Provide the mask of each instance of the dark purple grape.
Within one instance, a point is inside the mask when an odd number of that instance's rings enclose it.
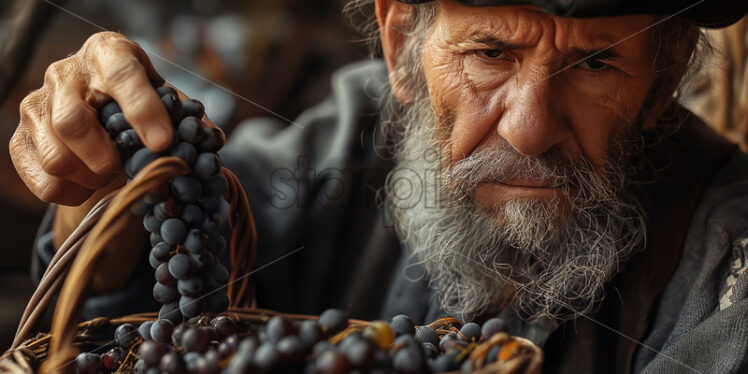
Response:
[[[150,332],[150,328],[153,323],[153,321],[147,321],[143,323],[138,327],[138,331],[140,336],[144,341],[147,340],[152,340]]]
[[[160,261],[164,262],[169,260],[171,252],[176,248],[164,242],[160,242],[152,248],[151,253],[154,257]]]
[[[105,127],[109,133],[112,138],[116,138],[120,134],[123,132],[131,129],[131,125],[126,120],[122,112],[112,114],[105,122]]]
[[[294,325],[292,321],[282,316],[273,316],[268,322],[265,327],[265,332],[267,333],[269,340],[276,343],[284,337],[295,334],[296,330]]]
[[[434,329],[428,326],[419,326],[416,331],[414,336],[416,341],[423,343],[432,343],[435,347],[439,345],[440,338],[438,334]]]
[[[102,361],[100,356],[96,354],[87,352],[82,353],[78,354],[75,360],[75,365],[78,373],[83,374],[98,374],[102,366]]]
[[[224,145],[224,139],[221,130],[215,128],[209,127],[205,129],[205,135],[204,137],[197,147],[200,152],[217,153]]]
[[[481,326],[474,322],[468,322],[460,329],[460,333],[464,336],[467,342],[473,342],[471,341],[479,342],[481,335]]]
[[[147,367],[147,365],[143,359],[138,359],[135,363],[133,367],[133,372],[136,374],[145,374]]]
[[[248,374],[257,372],[257,368],[254,364],[252,354],[237,353],[231,360],[226,370],[225,374]]]
[[[398,350],[393,356],[392,363],[394,369],[397,373],[408,374],[420,374],[426,372],[426,363],[422,355],[418,351],[411,348]]]
[[[335,347],[330,341],[326,340],[322,340],[315,344],[312,350],[312,354],[315,358],[320,356],[325,352],[329,350],[335,350]]]
[[[163,238],[161,237],[159,233],[151,233],[149,239],[150,237],[150,242],[151,246],[154,246],[162,242],[163,242]]]
[[[363,338],[359,331],[354,331],[347,335],[346,335],[344,339],[338,344],[338,348],[341,352],[345,352],[353,343]]]
[[[211,213],[213,214],[206,215],[201,226],[202,231],[210,235],[220,235],[222,230],[223,221],[220,215],[216,213]]]
[[[132,129],[128,129],[121,132],[116,136],[115,141],[119,149],[129,154],[133,153],[144,146],[141,140],[136,131]]]
[[[458,334],[454,332],[451,332],[444,335],[441,339],[438,346],[441,351],[446,353],[455,350],[461,350],[465,348],[466,342],[460,338]]]
[[[181,345],[185,350],[187,352],[197,352],[202,353],[206,351],[208,347],[209,339],[209,334],[204,330],[197,327],[191,327],[186,329],[182,335],[181,340]]]
[[[327,350],[320,354],[315,361],[316,372],[320,374],[340,374],[347,373],[351,370],[351,366],[349,360],[343,353],[332,350]]]
[[[208,179],[218,174],[221,169],[222,164],[218,156],[214,153],[200,153],[197,157],[193,166],[193,172],[200,178],[204,179]]]
[[[376,356],[377,347],[371,340],[360,338],[355,340],[348,346],[344,352],[348,358],[351,365],[355,368],[366,372],[373,369],[376,364]]]
[[[138,349],[138,353],[141,359],[143,359],[148,367],[158,366],[162,358],[167,351],[166,347],[162,344],[153,340],[149,340],[142,343]]]
[[[200,296],[204,288],[204,283],[200,278],[196,278],[192,278],[178,281],[178,286],[177,286],[179,294],[183,296],[190,296],[195,297]]]
[[[182,105],[176,94],[167,94],[162,96],[161,95],[161,100],[165,106],[170,117],[172,123],[178,123],[178,122],[182,116]]]
[[[135,343],[138,336],[137,330],[134,325],[128,323],[124,323],[116,328],[114,336],[117,344],[124,348],[128,349],[131,345]]]
[[[205,112],[203,104],[200,101],[193,99],[182,100],[183,114],[184,119],[189,116],[200,118],[204,116]]]
[[[172,287],[177,285],[177,279],[172,276],[169,272],[168,267],[168,263],[164,262],[156,268],[155,274],[155,278],[157,282],[166,286],[172,286]]]
[[[102,355],[102,364],[107,372],[113,372],[117,370],[120,366],[128,353],[121,347],[118,346],[111,349]]]
[[[296,336],[286,336],[279,341],[277,345],[277,349],[280,353],[284,362],[288,365],[298,365],[304,361],[304,357],[305,349],[301,344]]]
[[[171,339],[172,345],[178,348],[181,347],[181,340],[184,333],[188,327],[186,324],[182,323],[178,324],[176,324],[173,333],[172,331]],[[178,311],[177,314],[181,314]]]
[[[181,159],[186,163],[191,166],[195,162],[197,155],[197,149],[191,144],[184,142],[180,142],[182,143],[177,144],[170,154]]]
[[[153,161],[160,157],[146,148],[141,148],[132,155],[125,163],[125,172],[128,178],[134,178],[136,174],[140,172],[144,168]]]
[[[182,373],[186,372],[186,366],[184,361],[180,355],[176,352],[169,352],[164,355],[161,359],[159,366],[160,370],[165,373],[175,374]]]
[[[169,304],[165,304],[160,308],[158,318],[161,319],[166,319],[170,320],[173,324],[177,325],[181,323],[182,319],[182,315],[180,312],[178,303],[173,303]]]
[[[204,139],[205,133],[204,125],[198,117],[189,116],[183,118],[179,123],[178,128],[178,132],[181,138],[186,142],[193,144],[198,144]]]
[[[101,123],[107,123],[110,117],[117,113],[122,113],[121,109],[117,102],[113,101],[110,101],[105,104],[99,109],[99,119]]]
[[[311,349],[314,345],[322,339],[323,333],[320,327],[315,320],[305,320],[300,323],[299,334],[299,339],[301,343],[307,351]]]
[[[274,344],[270,343],[264,343],[259,346],[255,353],[254,358],[254,363],[260,370],[264,372],[268,372],[278,368],[282,363],[282,357],[280,353]]]
[[[204,218],[203,210],[200,206],[193,204],[186,204],[181,215],[181,219],[191,226],[197,226],[201,224]]]
[[[201,357],[197,360],[196,365],[197,372],[201,374],[219,374],[221,370],[219,366],[220,358],[217,352],[212,350],[209,350]]]
[[[150,334],[153,340],[163,343],[168,344],[171,340],[171,336],[174,330],[174,324],[170,320],[166,319],[160,319],[155,321],[154,321],[150,328]]]
[[[176,91],[172,87],[166,86],[159,86],[161,87],[156,87],[155,89],[159,97],[162,97],[170,94],[173,95],[177,96],[178,95]]]
[[[211,322],[211,326],[215,328],[219,335],[221,339],[225,339],[230,336],[234,335],[237,331],[237,325],[235,321],[229,317],[225,316],[219,316],[214,318]]]
[[[204,195],[219,197],[224,195],[228,188],[228,183],[223,175],[221,174],[207,180],[203,181],[203,191]]]
[[[192,259],[196,268],[202,270],[207,269],[215,263],[215,259],[213,255],[209,252],[205,251],[201,251],[198,253],[189,253],[190,258]]]
[[[152,268],[155,269],[159,266],[165,262],[161,261],[160,261],[154,257],[153,253],[152,251],[149,255],[149,263]]]
[[[188,251],[194,253],[199,253],[203,251],[206,247],[208,243],[209,237],[199,229],[191,229],[184,241],[184,248]]]
[[[411,318],[404,314],[400,314],[393,317],[390,323],[390,325],[396,337],[407,334],[412,336],[415,332],[415,325]]]
[[[167,304],[177,302],[180,296],[179,292],[176,288],[164,285],[160,283],[155,283],[153,290],[153,296],[156,301],[162,304]]]
[[[210,236],[208,244],[208,250],[215,255],[218,256],[226,249],[227,245],[226,241],[221,234],[214,234]]]
[[[155,205],[154,208],[154,215],[159,219],[163,221],[172,218],[178,217],[182,214],[183,210],[182,204],[176,202],[172,199],[168,199]]]
[[[177,218],[171,218],[166,220],[165,220],[161,226],[160,234],[166,243],[173,245],[178,245],[183,243],[187,235],[187,228],[185,223],[181,219]]]
[[[428,359],[432,359],[438,356],[439,356],[440,352],[438,348],[434,345],[431,343],[426,342],[428,343],[422,343],[423,350],[425,355]]]
[[[176,254],[170,259],[168,263],[169,271],[173,277],[179,280],[184,280],[189,279],[193,271],[193,264],[191,259],[187,255],[183,254]]]
[[[498,318],[492,318],[483,323],[481,331],[483,337],[487,340],[497,333],[503,332],[507,332],[507,328],[506,324],[502,319]]]
[[[219,204],[218,199],[214,196],[210,196],[206,197],[203,197],[199,199],[197,203],[203,210],[205,212],[213,213],[213,212],[217,211]]]
[[[147,231],[152,232],[150,233],[156,232],[160,232],[160,228],[162,223],[162,221],[156,217],[153,213],[149,213],[144,216],[143,221],[143,225]]]
[[[319,317],[318,322],[323,331],[330,336],[338,333],[344,330],[348,326],[348,321],[345,315],[341,310],[335,309],[326,309]]]
[[[172,181],[172,193],[177,200],[186,203],[196,202],[202,193],[202,185],[198,179],[187,176],[179,176]]]
[[[201,298],[195,298],[187,296],[181,296],[179,303],[179,308],[182,313],[185,317],[190,318],[198,315],[205,310],[205,301]]]

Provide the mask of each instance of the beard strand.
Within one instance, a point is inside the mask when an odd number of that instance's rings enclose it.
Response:
[[[624,169],[625,161],[637,150],[630,148],[638,134],[618,132],[611,138],[605,170],[596,171],[588,159],[554,149],[538,157],[526,157],[518,154],[505,144],[486,144],[447,170],[440,165],[444,157],[433,157],[441,145],[436,132],[441,124],[427,99],[422,99],[399,111],[390,110],[385,131],[400,134],[393,150],[396,164],[385,185],[386,206],[392,213],[397,234],[426,271],[430,287],[434,290],[445,312],[467,321],[487,313],[497,313],[511,304],[524,319],[547,318],[565,320],[592,311],[604,295],[605,284],[619,271],[621,264],[644,245],[646,229],[641,209],[634,195],[625,193],[627,173]],[[511,179],[515,177],[541,178],[560,188],[562,196],[547,200],[514,200],[495,205],[490,214],[476,206],[474,191],[482,183]],[[621,122],[617,128],[638,128]]]

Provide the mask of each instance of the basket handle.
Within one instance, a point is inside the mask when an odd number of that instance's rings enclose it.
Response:
[[[185,162],[176,157],[162,157],[152,162],[129,183],[119,191],[99,221],[86,238],[66,277],[59,296],[52,322],[48,360],[43,363],[40,372],[68,372],[73,368],[70,363],[78,352],[73,344],[82,305],[96,269],[96,264],[108,245],[123,228],[131,207],[138,203],[150,192],[175,177],[188,174],[189,168]],[[254,303],[254,293],[248,275],[244,275],[244,271],[253,267],[256,257],[256,231],[246,195],[237,177],[224,167],[223,171],[228,183],[228,189],[225,197],[231,205],[229,216],[229,223],[232,227],[232,236],[230,252],[232,270],[228,287],[229,302],[231,307],[247,306]]]

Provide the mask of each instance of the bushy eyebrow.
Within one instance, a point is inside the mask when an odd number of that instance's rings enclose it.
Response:
[[[579,59],[584,59],[592,57],[601,60],[614,60],[622,57],[610,45],[602,48],[587,49],[579,48],[574,48],[568,51],[568,54],[572,57]],[[479,44],[487,46],[485,47],[501,50],[507,50],[527,48],[529,46],[521,44],[508,42],[492,35],[482,34],[477,34],[469,37],[468,41],[472,44]]]

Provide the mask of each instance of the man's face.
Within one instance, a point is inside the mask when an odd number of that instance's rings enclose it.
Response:
[[[589,160],[597,171],[604,169],[611,134],[628,131],[617,127],[631,126],[654,79],[653,56],[645,29],[653,22],[650,16],[580,19],[552,17],[533,7],[466,7],[454,1],[442,1],[430,34],[423,40],[422,59],[430,98],[439,123],[436,134],[448,166],[454,165],[484,145],[504,145],[525,156],[535,157],[555,152]],[[560,187],[547,178],[518,176],[505,180],[492,180],[478,185],[473,197],[478,206],[488,211],[514,200],[547,200],[560,195]]]

